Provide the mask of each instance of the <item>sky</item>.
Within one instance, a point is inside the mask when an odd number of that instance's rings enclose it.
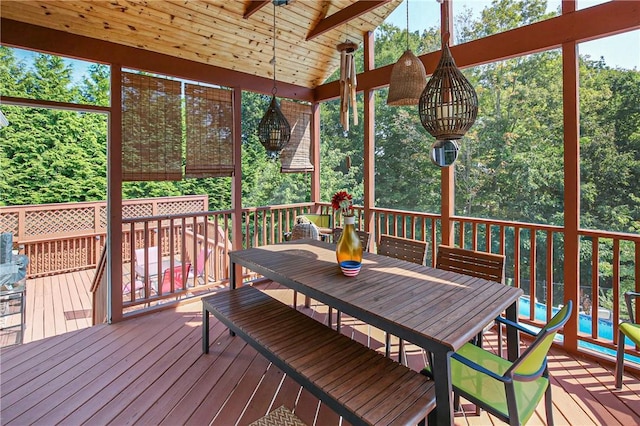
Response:
[[[589,55],[592,60],[597,60],[603,56],[605,60],[605,64],[613,68],[635,69],[640,71],[640,30],[637,30],[579,44],[579,55]],[[440,15],[440,4],[435,0],[409,0],[409,31],[419,31],[439,25]],[[476,17],[481,10],[491,5],[491,0],[453,0],[453,10],[454,16],[459,13],[465,8],[471,9]],[[407,27],[406,6],[406,0],[395,9],[386,21],[403,29]],[[578,9],[589,7],[605,2],[607,0],[578,0]],[[548,11],[558,10],[560,6],[560,0],[548,0]]]

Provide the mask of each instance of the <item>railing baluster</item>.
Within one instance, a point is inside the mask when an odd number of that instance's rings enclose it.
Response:
[[[599,299],[599,264],[600,260],[599,247],[599,238],[595,237],[592,240],[592,283],[591,312],[586,313],[591,315],[592,323],[592,338],[597,338],[598,334]]]
[[[536,294],[536,276],[537,270],[536,266],[537,250],[537,243],[536,232],[534,228],[528,228],[530,235],[530,259],[529,261],[530,265],[529,288],[531,304],[531,317],[535,319],[535,305],[534,301],[537,300]]]
[[[553,289],[554,272],[553,269],[554,262],[553,261],[554,252],[553,247],[553,233],[550,229],[546,233],[547,248],[546,253],[546,265],[547,269],[546,277],[547,281],[546,286],[547,299],[546,297],[547,313],[547,321],[551,319],[553,313],[551,308],[554,306]]]
[[[613,257],[612,264],[613,280],[612,284],[613,298],[613,307],[620,306],[621,297],[620,299],[620,241],[618,238],[614,238],[613,243]],[[613,309],[613,343],[618,345],[618,325],[620,321],[620,309]]]

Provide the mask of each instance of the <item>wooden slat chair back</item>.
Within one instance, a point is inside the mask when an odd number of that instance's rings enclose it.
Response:
[[[427,251],[427,243],[423,241],[419,241],[410,239],[392,236],[382,234],[377,249],[377,253],[383,255],[415,263],[424,265]]]
[[[440,245],[438,249],[436,260],[436,268],[459,273],[500,283],[504,283],[504,265],[505,257],[501,255],[470,250],[455,247]]]
[[[503,284],[504,282],[504,265],[505,257],[502,255],[483,252],[443,245],[439,245],[436,259],[436,268],[497,282]],[[493,322],[486,326],[471,342],[482,348],[483,333],[493,325]],[[502,326],[498,323],[498,347],[499,353],[502,353]],[[459,398],[456,395],[456,404]]]
[[[427,248],[427,243],[423,241],[414,240],[382,234],[376,250],[378,254],[388,256],[418,264],[424,265],[425,263]],[[385,355],[389,357],[391,349],[390,333],[385,333]],[[399,338],[398,349],[398,362],[403,363],[403,340]]]
[[[356,234],[357,233],[362,245],[364,251],[369,251],[371,235],[370,233],[362,230],[356,230]],[[336,245],[343,233],[343,228],[333,228],[333,241]]]

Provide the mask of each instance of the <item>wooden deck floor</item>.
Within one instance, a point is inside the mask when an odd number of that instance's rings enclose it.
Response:
[[[85,270],[76,272],[26,280],[26,324],[23,343],[27,343],[81,329],[91,326],[91,313],[92,307],[90,289],[95,270]],[[4,333],[0,330],[0,347],[16,344],[18,337],[17,333]]]
[[[41,325],[42,331],[31,331],[32,342],[0,350],[0,421],[3,425],[50,424],[160,424],[175,425],[182,424],[245,425],[282,405],[291,409],[308,425],[340,425],[338,416],[260,356],[240,339],[230,337],[226,329],[212,317],[211,322],[211,352],[207,355],[201,354],[201,304],[197,302],[109,326],[103,325],[65,332],[61,324],[57,327],[63,334],[42,339],[34,339],[40,334],[45,337],[49,326]],[[555,424],[588,425],[640,425],[640,378],[627,376],[622,391],[613,391],[613,373],[610,368],[570,355],[559,349],[553,349],[549,359],[553,385]],[[383,350],[383,333],[344,317],[343,332],[376,349]],[[456,414],[455,425],[503,424],[487,414],[475,415],[473,406],[465,402],[463,412]],[[262,287],[285,303],[292,303],[292,292],[272,283]],[[406,360],[412,368],[418,369],[424,364],[424,354],[409,346]],[[63,306],[33,316],[84,310],[83,304],[70,304],[71,308]],[[321,321],[326,319],[326,307],[313,305],[305,312]],[[530,424],[544,424],[544,408],[542,403]],[[495,346],[496,335],[488,333],[486,345]],[[56,303],[54,295],[50,301],[44,292],[40,304]],[[73,277],[65,283],[80,288]],[[73,319],[75,325],[81,325],[84,319]]]

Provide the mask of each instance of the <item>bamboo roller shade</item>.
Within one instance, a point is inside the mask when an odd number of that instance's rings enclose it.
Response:
[[[311,141],[311,127],[312,107],[311,105],[294,102],[286,100],[281,100],[281,110],[291,127],[291,135],[289,143],[287,144],[280,155],[281,169],[282,173],[309,172],[315,171],[310,157]]]
[[[198,178],[232,176],[234,168],[233,157],[233,119],[232,90],[186,84],[185,88],[186,96],[186,120],[187,130],[186,168],[185,177]]]
[[[124,181],[149,181],[182,180],[181,136],[182,131],[181,108],[181,82],[146,75],[123,72],[122,77],[122,177]]]

